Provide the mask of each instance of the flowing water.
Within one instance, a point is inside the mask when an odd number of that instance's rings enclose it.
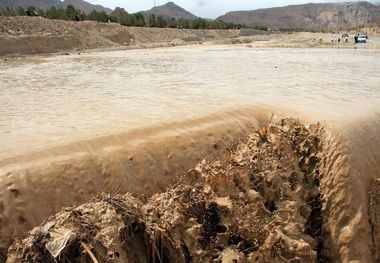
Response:
[[[367,107],[378,107],[380,100],[380,52],[375,50],[301,49],[252,49],[245,47],[208,46],[204,47],[107,52],[42,58],[32,63],[0,63],[0,159],[27,151],[57,144],[63,144],[75,140],[155,125],[164,122],[171,122],[228,109],[267,105],[307,112],[313,117],[316,113],[322,119],[335,120],[367,111]]]
[[[1,62],[0,67],[0,254],[4,253],[14,237],[35,226],[64,207],[84,202],[101,191],[123,193],[128,191],[150,195],[164,190],[179,175],[184,173],[208,154],[214,154],[248,132],[265,125],[275,112],[275,119],[284,116],[296,116],[308,121],[319,121],[327,129],[322,137],[324,158],[320,190],[323,197],[323,210],[328,216],[327,226],[331,231],[331,251],[340,251],[342,258],[349,260],[376,258],[376,239],[380,244],[380,221],[371,215],[380,213],[380,202],[369,204],[369,190],[375,179],[380,177],[380,50],[361,49],[255,49],[244,46],[196,46],[179,48],[104,52],[78,55],[38,57],[19,61]]]

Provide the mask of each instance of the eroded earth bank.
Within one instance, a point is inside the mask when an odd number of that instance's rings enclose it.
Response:
[[[358,150],[366,143],[352,145],[340,134],[324,125],[318,123],[307,125],[295,119],[270,120],[271,121],[240,136],[230,145],[222,148],[215,154],[201,161],[186,173],[178,177],[176,182],[165,191],[149,197],[137,194],[103,194],[84,204],[64,209],[24,236],[20,236],[8,250],[8,262],[252,262],[338,262],[343,261],[374,262],[378,259],[380,234],[378,230],[380,207],[379,180],[376,171],[376,165],[366,170],[366,177],[358,178],[365,171],[358,171],[359,163],[354,155],[348,152],[354,149]],[[379,154],[374,152],[372,147],[367,145],[367,152],[362,152],[362,157],[371,155],[372,160],[379,161]],[[373,133],[367,132],[369,138],[378,132],[377,127]]]
[[[241,36],[262,35],[266,35],[268,32],[257,30],[201,30],[164,28],[127,27],[114,23],[99,23],[91,21],[79,22],[73,22],[57,20],[53,20],[37,17],[0,17],[0,56],[36,54],[63,52],[71,52],[88,50],[93,49],[117,49],[130,47],[135,48],[173,46],[193,44],[203,42],[234,38]]]
[[[207,43],[228,45],[235,44],[243,44],[252,47],[265,47],[322,48],[354,48],[353,40],[348,43],[342,43],[342,45],[331,45],[331,39],[340,37],[340,34],[316,33],[270,34],[266,31],[253,29],[209,30],[198,30],[188,29],[166,28],[127,27],[114,23],[98,23],[93,21],[77,22],[45,19],[40,17],[0,17],[0,57],[18,59],[30,54],[61,53],[68,54],[68,52],[81,53],[96,49],[104,50],[146,48],[178,46]],[[365,46],[369,48],[380,48],[378,36],[374,36],[374,42]]]

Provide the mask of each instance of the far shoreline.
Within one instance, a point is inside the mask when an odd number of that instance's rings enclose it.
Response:
[[[31,17],[0,18],[0,26],[3,25],[2,32],[0,29],[0,58],[5,61],[37,56],[65,55],[109,51],[163,48],[182,46],[211,45],[243,45],[254,48],[326,48],[349,49],[361,48],[370,49],[380,49],[380,35],[370,35],[369,44],[354,44],[352,31],[348,43],[344,43],[340,34],[303,32],[281,33],[273,33],[252,29],[189,29],[167,28],[126,27],[113,23],[100,23],[87,21],[83,22],[72,22]],[[33,30],[27,31],[29,23],[33,24]]]

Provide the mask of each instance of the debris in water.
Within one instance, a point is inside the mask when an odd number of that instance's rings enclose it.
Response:
[[[145,262],[315,262],[319,256],[318,247],[321,241],[322,217],[312,218],[319,207],[319,155],[321,148],[318,137],[321,127],[317,124],[306,127],[294,119],[285,119],[276,124],[270,124],[245,139],[241,139],[230,149],[223,151],[217,159],[204,160],[186,174],[180,177],[171,188],[144,201],[143,197],[135,197],[130,194],[112,196],[103,194],[91,202],[76,207],[66,208],[29,233],[27,237],[14,243],[8,251],[8,262]]]

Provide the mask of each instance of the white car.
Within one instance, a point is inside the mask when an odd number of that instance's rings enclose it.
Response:
[[[359,35],[357,38],[357,43],[366,43],[367,41],[367,40],[366,36],[362,35]]]

